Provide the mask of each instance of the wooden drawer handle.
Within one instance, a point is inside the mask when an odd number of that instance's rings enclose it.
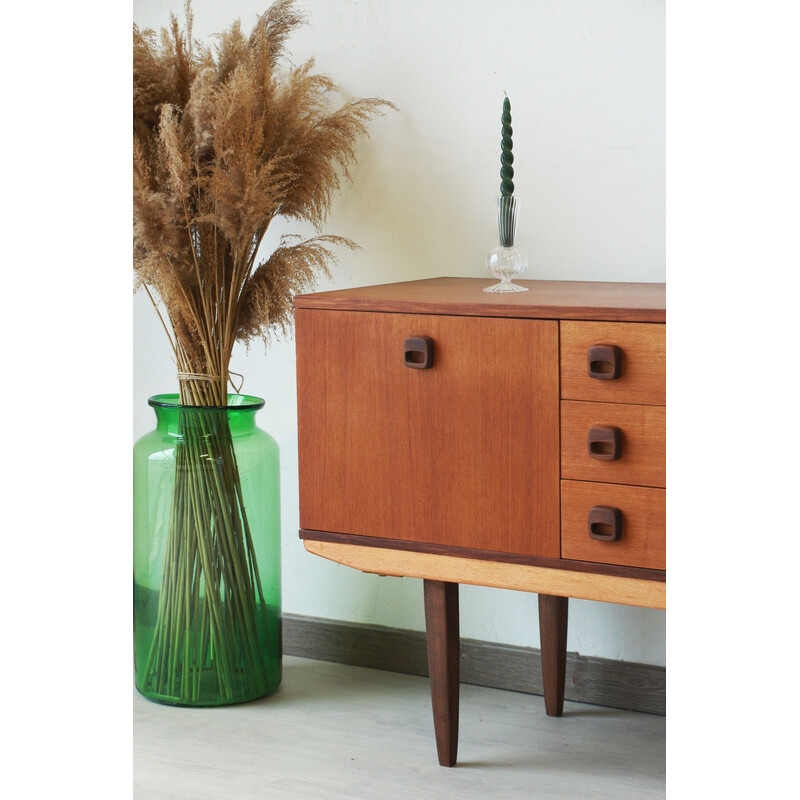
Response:
[[[622,355],[622,349],[615,345],[593,345],[588,349],[587,358],[588,373],[590,377],[600,380],[610,380],[619,378],[621,373]]]
[[[622,454],[622,432],[620,428],[612,426],[592,426],[589,431],[587,436],[588,444],[588,452],[590,457],[599,460],[617,460],[621,458]]]
[[[434,361],[434,343],[432,339],[428,337],[411,337],[405,339],[403,351],[404,351],[404,365],[410,368],[421,369],[427,369],[432,368]]]
[[[589,535],[591,539],[603,542],[610,542],[619,541],[622,533],[622,512],[618,508],[607,506],[595,506],[589,511],[588,518]]]

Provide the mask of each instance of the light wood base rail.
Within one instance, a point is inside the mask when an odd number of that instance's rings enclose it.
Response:
[[[666,582],[579,572],[550,568],[450,556],[311,540],[305,539],[303,543],[309,552],[367,573],[486,586],[558,596],[661,609],[666,609]]]

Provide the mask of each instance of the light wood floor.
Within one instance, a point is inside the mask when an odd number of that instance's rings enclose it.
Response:
[[[665,717],[567,702],[563,718],[547,718],[542,697],[462,684],[458,765],[451,769],[439,767],[436,758],[428,679],[293,657],[284,657],[283,684],[273,696],[249,704],[215,709],[173,708],[152,703],[134,691],[134,800],[251,800],[320,800],[491,799],[540,798],[544,800],[595,798],[663,798],[665,794]]]

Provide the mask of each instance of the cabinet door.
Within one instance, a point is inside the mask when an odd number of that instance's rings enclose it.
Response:
[[[296,312],[300,518],[301,528],[441,545],[553,557],[559,557],[559,472],[558,323],[554,321],[300,309]],[[433,367],[425,369],[406,366],[404,342],[409,337],[429,337],[433,342]]]

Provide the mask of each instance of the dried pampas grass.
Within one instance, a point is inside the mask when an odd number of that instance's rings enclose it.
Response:
[[[286,39],[304,21],[293,0],[278,0],[259,18],[248,37],[238,21],[218,37],[214,47],[193,40],[191,2],[185,6],[185,30],[172,14],[168,31],[133,29],[134,268],[137,288],[144,287],[157,307],[163,306],[168,320],[163,319],[177,363],[182,404],[225,406],[231,354],[235,341],[266,340],[291,328],[293,294],[310,289],[317,274],[327,274],[336,246],[355,247],[353,241],[321,233],[306,241],[287,236],[269,257],[257,263],[259,247],[271,221],[277,216],[310,222],[320,231],[343,181],[349,181],[358,139],[367,134],[367,122],[393,105],[378,98],[356,99],[332,110],[329,97],[338,88],[329,78],[313,73],[314,61],[284,69]]]

